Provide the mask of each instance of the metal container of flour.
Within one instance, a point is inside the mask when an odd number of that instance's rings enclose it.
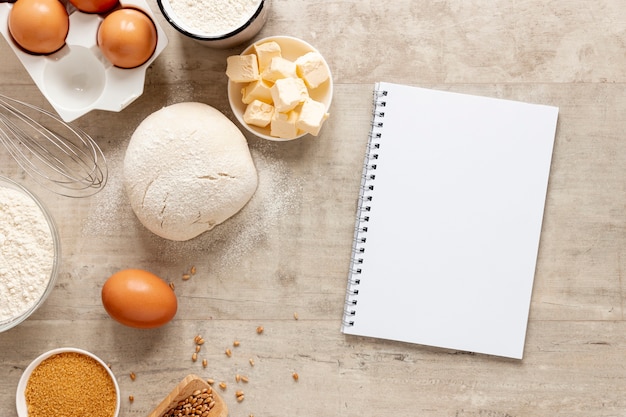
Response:
[[[57,229],[51,216],[40,200],[23,186],[8,178],[0,176],[0,245],[2,252],[0,259],[0,332],[13,328],[24,321],[41,306],[54,287],[58,273],[60,258],[60,241]]]
[[[157,0],[158,5],[167,21],[178,31],[184,35],[206,46],[223,49],[233,47],[252,39],[263,27],[267,20],[271,0]]]

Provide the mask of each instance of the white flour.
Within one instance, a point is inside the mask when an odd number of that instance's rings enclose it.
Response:
[[[180,23],[184,25],[187,29],[194,33],[212,36],[223,35],[232,32],[242,25],[252,17],[260,5],[261,0],[170,0],[170,4],[175,15],[180,19]]]
[[[49,280],[54,260],[54,251],[53,240],[50,229],[42,212],[38,205],[21,192],[5,187],[0,186],[0,323],[22,314],[35,304],[45,290]]]

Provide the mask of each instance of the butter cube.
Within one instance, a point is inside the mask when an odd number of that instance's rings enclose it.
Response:
[[[299,116],[297,111],[293,110],[286,113],[282,113],[275,111],[272,117],[270,127],[270,135],[276,137],[287,139],[292,139],[298,136],[298,130],[296,126],[296,122]]]
[[[254,100],[247,106],[243,116],[245,123],[252,125],[261,127],[265,127],[271,123],[272,117],[274,113],[274,107],[270,104],[258,100]]]
[[[280,79],[287,78],[297,78],[296,67],[295,62],[286,59],[281,57],[273,57],[268,65],[261,74],[261,77],[267,81],[274,82]]]
[[[271,88],[270,91],[274,106],[278,112],[286,112],[292,110],[299,104],[305,101],[309,97],[307,88],[303,80],[299,78],[283,78],[277,80]]]
[[[246,55],[236,55],[227,57],[227,65],[226,74],[231,81],[244,83],[245,82],[250,82],[255,81],[260,78],[260,75],[258,65],[257,56],[253,54],[248,54]]]
[[[282,53],[281,49],[278,43],[274,41],[270,41],[254,46],[255,52],[257,56],[259,67],[259,71],[262,72],[268,67],[273,57],[281,57]]]
[[[242,90],[242,100],[245,104],[249,104],[255,100],[259,100],[266,103],[271,104],[273,100],[271,94],[271,85],[263,79],[258,80],[253,82],[246,85]]]
[[[323,123],[330,115],[326,112],[326,106],[322,103],[309,98],[302,104],[297,122],[296,123],[296,127],[300,130],[313,135],[317,137]]]
[[[296,66],[297,75],[303,79],[309,88],[316,88],[330,78],[330,73],[321,55],[316,52],[309,52],[297,58],[295,62]]]

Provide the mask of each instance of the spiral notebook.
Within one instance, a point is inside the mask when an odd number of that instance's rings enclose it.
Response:
[[[512,358],[522,359],[558,114],[558,107],[456,93],[382,82],[375,85],[373,121],[363,171],[342,329],[344,333]]]

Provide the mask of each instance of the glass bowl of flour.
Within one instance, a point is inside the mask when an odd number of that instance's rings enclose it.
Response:
[[[249,40],[257,34],[265,24],[270,6],[270,0],[157,0],[157,4],[166,20],[180,33],[197,41],[206,46],[217,48],[228,48],[236,46]]]
[[[55,285],[60,261],[60,241],[57,229],[52,217],[41,201],[25,187],[8,178],[0,176],[0,332],[13,328],[25,320],[42,305]]]

